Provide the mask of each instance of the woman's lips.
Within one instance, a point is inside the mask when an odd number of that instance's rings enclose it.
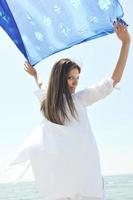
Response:
[[[71,90],[75,90],[75,87],[70,87]]]

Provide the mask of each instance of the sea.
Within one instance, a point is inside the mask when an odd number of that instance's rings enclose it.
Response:
[[[105,194],[105,200],[133,200],[133,174],[127,174],[125,175],[119,175],[107,176],[103,176],[104,180]],[[20,182],[16,184],[6,183],[1,183],[0,186],[0,200],[44,200],[44,198],[42,197],[37,189],[36,185],[34,181],[30,182]]]

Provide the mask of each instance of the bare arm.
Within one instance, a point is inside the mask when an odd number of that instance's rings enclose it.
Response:
[[[113,86],[115,86],[121,79],[123,74],[124,68],[125,68],[128,55],[130,43],[130,36],[128,32],[127,27],[121,24],[118,21],[114,23],[114,27],[118,38],[121,40],[122,44],[119,57],[115,68],[114,70],[111,78],[114,80]]]
[[[43,87],[43,83],[42,79],[37,73],[36,69],[26,61],[25,60],[24,66],[24,70],[32,76],[33,76],[35,80],[38,87],[41,88]]]

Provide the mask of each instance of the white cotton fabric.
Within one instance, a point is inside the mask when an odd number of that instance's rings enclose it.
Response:
[[[75,195],[72,197],[60,198],[56,200],[101,200],[101,198],[89,197],[76,194],[77,195]],[[52,199],[51,198],[51,200],[52,200]]]
[[[12,165],[20,162],[25,160],[30,160],[35,179],[39,189],[45,198],[50,199],[69,199],[76,200],[80,199],[85,200],[104,200],[104,183],[101,171],[99,153],[93,132],[92,131],[87,113],[87,106],[90,105],[99,100],[106,97],[108,95],[113,91],[113,80],[110,78],[106,78],[100,82],[96,85],[85,89],[76,93],[73,93],[72,96],[75,106],[79,116],[78,121],[71,117],[70,113],[68,112],[69,117],[71,118],[71,123],[66,120],[64,125],[59,125],[51,122],[44,118],[43,122],[41,124],[35,132],[31,135],[23,149],[24,154],[19,152],[16,158],[12,163]],[[46,90],[38,89],[35,93],[41,102],[46,96]],[[34,138],[38,138],[37,140]]]

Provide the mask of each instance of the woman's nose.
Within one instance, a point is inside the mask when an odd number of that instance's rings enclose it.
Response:
[[[78,82],[76,78],[73,82],[73,85],[77,85]]]

